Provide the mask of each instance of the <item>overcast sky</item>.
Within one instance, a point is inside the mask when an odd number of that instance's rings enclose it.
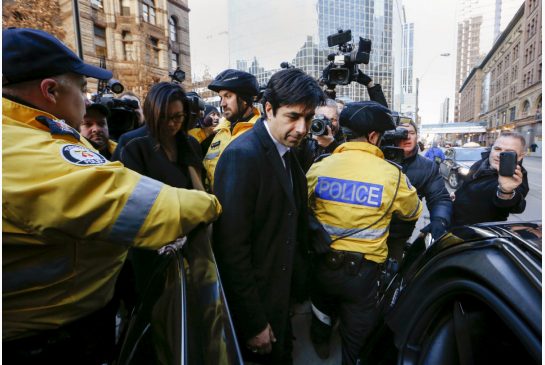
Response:
[[[440,106],[446,97],[450,98],[450,121],[453,114],[456,48],[456,21],[458,14],[458,2],[454,0],[403,0],[406,12],[407,21],[415,23],[414,76],[420,78],[419,105],[420,113],[423,123],[431,123],[439,121]],[[206,68],[214,76],[229,65],[228,44],[227,0],[189,0],[190,33],[192,73],[194,77],[201,78]],[[279,32],[294,26],[293,21],[283,23],[283,19],[269,19],[275,27],[273,32]],[[286,0],[274,0],[274,6],[280,6],[291,1]],[[294,41],[288,31],[284,36],[287,42]],[[271,27],[260,21],[256,26],[263,28]],[[256,6],[255,11],[263,16],[263,10]],[[441,53],[450,53],[450,57],[441,57]],[[295,55],[291,55],[289,60]]]

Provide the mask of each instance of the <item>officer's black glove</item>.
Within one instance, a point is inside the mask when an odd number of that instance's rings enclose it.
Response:
[[[446,232],[446,228],[447,224],[443,218],[433,218],[430,223],[421,230],[422,233],[426,234],[430,232],[434,240],[438,239],[439,238]]]
[[[372,80],[371,78],[360,70],[358,68],[358,74],[356,80],[359,83],[365,86],[367,86]]]

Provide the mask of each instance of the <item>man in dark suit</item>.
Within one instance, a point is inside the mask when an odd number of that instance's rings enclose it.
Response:
[[[258,120],[253,129],[233,141],[221,156],[215,174],[214,182],[215,192],[223,207],[223,215],[214,227],[214,249],[244,359],[253,363],[276,364],[291,364],[292,337],[289,313],[290,296],[296,294],[295,283],[302,281],[299,268],[304,266],[307,250],[306,178],[295,156],[290,150],[299,144],[308,131],[316,106],[324,100],[324,94],[315,80],[298,69],[286,69],[278,72],[271,77],[263,96],[263,104],[266,117]]]

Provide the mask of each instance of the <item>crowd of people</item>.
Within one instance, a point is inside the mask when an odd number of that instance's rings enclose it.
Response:
[[[327,359],[333,325],[339,320],[343,364],[357,364],[358,354],[377,321],[376,298],[379,270],[388,258],[400,261],[426,202],[431,222],[421,231],[437,240],[456,225],[506,220],[509,214],[523,212],[528,189],[527,173],[522,165],[526,141],[518,133],[502,133],[487,154],[473,166],[465,181],[451,198],[437,167],[442,155],[432,148],[423,157],[418,145],[418,128],[414,122],[395,124],[380,86],[360,71],[356,80],[367,88],[371,100],[342,104],[326,95],[316,80],[295,67],[273,74],[261,96],[256,77],[246,72],[229,69],[219,73],[208,87],[220,95],[220,110],[208,104],[195,127],[189,125],[187,94],[178,83],[162,82],[152,85],[142,105],[133,93],[124,96],[138,102],[139,128],[125,134],[115,143],[108,134],[109,109],[86,99],[86,78],[111,79],[112,72],[85,63],[60,41],[44,31],[11,28],[3,31],[3,187],[3,340],[5,357],[17,363],[104,363],[112,346],[116,282],[128,275],[135,276],[135,301],[142,293],[152,270],[163,258],[156,251],[202,224],[213,224],[213,247],[243,358],[251,364],[292,364],[293,337],[290,318],[291,303],[310,298],[312,311],[310,338],[319,357]],[[396,128],[407,129],[407,138],[395,141],[404,156],[400,165],[386,160],[380,147],[385,133]],[[518,164],[512,176],[498,175],[500,152],[516,151]],[[308,134],[314,114],[324,115],[332,124],[322,136]]]

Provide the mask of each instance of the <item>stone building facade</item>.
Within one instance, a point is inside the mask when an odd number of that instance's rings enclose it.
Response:
[[[79,0],[79,18],[83,56],[86,62],[97,65],[104,59],[107,68],[113,71],[114,77],[124,85],[126,90],[130,90],[142,98],[153,83],[170,80],[169,74],[179,66],[186,75],[184,86],[189,85],[191,72],[190,56],[188,7],[187,0]],[[73,4],[73,0],[59,0],[64,28],[66,32],[65,43],[73,49],[77,49]],[[95,91],[97,85],[90,80],[90,90]]]
[[[541,151],[542,130],[541,125],[542,93],[541,68],[542,61],[541,0],[526,0],[479,66],[473,69],[460,89],[460,121],[485,121],[487,125],[487,132],[480,142],[490,145],[499,135],[502,131],[513,130],[524,135],[528,146],[535,143]]]

